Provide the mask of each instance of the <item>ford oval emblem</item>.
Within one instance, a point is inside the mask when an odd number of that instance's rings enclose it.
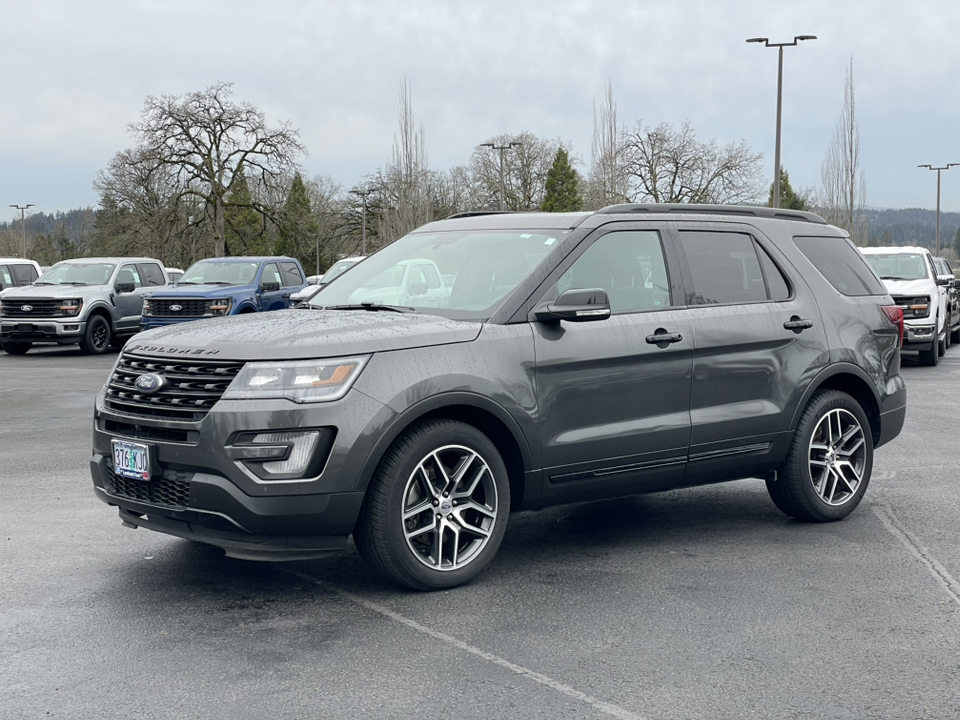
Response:
[[[178,312],[182,310],[182,306],[178,304],[174,304],[169,307],[170,311]]]
[[[135,387],[145,394],[152,394],[160,390],[165,383],[165,379],[160,375],[153,373],[140,375],[135,382]]]
[[[21,306],[20,310],[23,312],[30,312],[33,310],[33,306],[32,306],[28,304],[26,305]]]

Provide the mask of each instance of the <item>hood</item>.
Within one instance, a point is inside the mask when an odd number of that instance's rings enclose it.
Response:
[[[32,285],[16,288],[11,288],[3,293],[4,301],[47,299],[61,299],[82,298],[91,293],[114,292],[113,286],[108,285]]]
[[[175,298],[196,297],[209,298],[229,296],[237,294],[251,295],[257,286],[249,284],[247,285],[189,285],[164,287],[149,293],[145,297],[154,298]]]
[[[473,341],[479,334],[482,323],[455,321],[427,314],[404,314],[386,311],[351,311],[293,309],[189,322],[139,333],[126,344],[125,351],[176,356],[181,355],[240,360],[305,359],[340,356],[407,349]]]
[[[928,278],[923,278],[914,280],[882,280],[890,295],[908,296],[937,294],[938,291],[932,280]]]

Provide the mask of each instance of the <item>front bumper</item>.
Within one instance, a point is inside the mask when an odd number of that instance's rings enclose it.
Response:
[[[904,328],[904,336],[903,349],[913,351],[928,350],[934,347],[938,339],[935,325],[931,324],[927,325],[914,325],[905,323]]]
[[[385,406],[354,390],[338,402],[301,405],[286,401],[219,401],[201,421],[187,422],[130,416],[107,408],[103,390],[96,398],[90,469],[95,493],[102,502],[118,507],[123,523],[218,546],[232,557],[260,560],[288,560],[318,557],[342,549],[357,520],[364,497],[363,465],[385,426],[396,414]],[[231,452],[240,435],[266,431],[275,432],[285,429],[335,431],[333,442],[315,451],[322,454],[305,478],[264,481]],[[148,482],[119,477],[113,469],[112,438],[149,445],[152,475]]]
[[[13,319],[0,321],[0,339],[9,342],[50,342],[64,344],[70,344],[80,342],[86,330],[86,322],[75,319],[60,320],[48,319],[31,319],[24,320]]]
[[[202,316],[192,317],[153,317],[141,316],[139,324],[140,331],[170,326],[198,320],[209,319]]]

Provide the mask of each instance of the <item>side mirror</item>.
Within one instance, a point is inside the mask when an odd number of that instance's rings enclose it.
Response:
[[[557,322],[561,320],[576,322],[586,322],[604,320],[611,316],[611,311],[608,295],[604,289],[571,289],[564,292],[554,301],[543,303],[534,312],[534,317],[540,322]]]
[[[954,284],[954,279],[948,276],[937,276],[936,281],[937,286],[950,286]]]
[[[280,290],[280,283],[275,281],[266,281],[261,283],[260,288],[262,292],[276,292]]]
[[[421,296],[426,294],[428,290],[427,283],[423,282],[411,282],[408,286],[408,292],[410,296]]]
[[[117,283],[115,286],[115,291],[119,294],[134,292],[135,285],[132,281],[127,283]]]

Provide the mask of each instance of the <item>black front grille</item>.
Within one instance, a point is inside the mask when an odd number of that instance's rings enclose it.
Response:
[[[165,471],[163,475],[155,477],[148,481],[126,478],[116,474],[111,469],[107,475],[107,492],[118,497],[140,502],[171,507],[183,508],[188,506],[192,473],[180,473],[172,471]]]
[[[199,431],[191,430],[121,422],[105,418],[102,422],[102,430],[113,434],[126,436],[140,439],[155,440],[178,443],[195,444],[199,441]]]
[[[245,364],[241,361],[152,357],[124,353],[108,383],[105,401],[107,409],[132,416],[194,422],[203,419],[220,398],[233,379]],[[135,382],[142,374],[156,374],[164,379],[163,387],[152,393],[144,393],[136,387]]]
[[[152,317],[203,317],[208,311],[212,301],[200,299],[150,299],[150,313]],[[172,308],[180,308],[175,310]]]
[[[63,301],[54,299],[25,299],[19,300],[12,298],[2,300],[2,317],[31,318],[61,316],[60,307]],[[31,308],[26,310],[23,308]]]

